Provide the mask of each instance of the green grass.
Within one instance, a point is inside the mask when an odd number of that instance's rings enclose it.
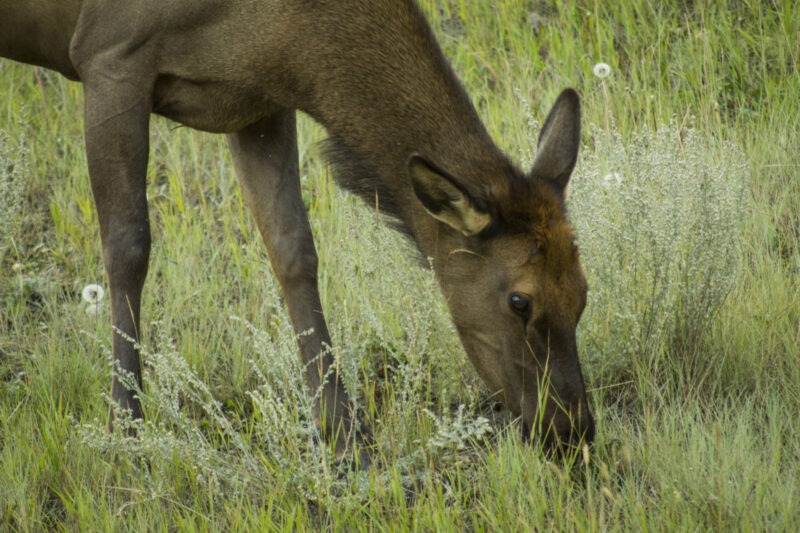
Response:
[[[144,303],[147,422],[136,441],[105,430],[110,379],[108,309],[88,315],[79,293],[87,283],[104,283],[98,230],[83,153],[81,87],[44,71],[0,61],[0,272],[0,529],[7,530],[475,530],[798,530],[800,526],[800,347],[800,68],[800,12],[794,2],[602,2],[451,1],[422,3],[447,53],[496,141],[518,160],[531,161],[539,122],[563,86],[577,87],[584,98],[584,148],[569,198],[590,285],[590,304],[579,328],[582,358],[600,433],[590,463],[571,469],[522,444],[507,415],[496,411],[460,346],[430,272],[416,267],[409,245],[354,200],[334,188],[318,149],[325,133],[303,116],[299,124],[303,189],[320,255],[323,302],[348,385],[374,430],[377,460],[369,472],[351,472],[316,441],[289,322],[251,217],[244,207],[222,139],[154,119],[148,189],[154,244]],[[611,65],[611,76],[599,81],[591,72],[599,60]],[[14,189],[23,169],[24,191]]]

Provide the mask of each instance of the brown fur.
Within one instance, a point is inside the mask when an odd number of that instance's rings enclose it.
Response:
[[[297,332],[312,331],[298,338],[310,388],[324,387],[318,406],[321,426],[342,453],[351,441],[352,417],[347,396],[336,371],[323,381],[333,359],[325,348],[330,342],[317,287],[317,258],[299,190],[294,110],[304,111],[326,127],[332,138],[328,150],[339,182],[395,218],[426,258],[430,256],[469,358],[488,385],[530,429],[555,443],[591,439],[594,432],[577,356],[575,329],[585,301],[586,287],[563,204],[564,192],[578,152],[581,113],[577,94],[568,90],[559,97],[543,128],[537,160],[529,174],[518,171],[495,146],[437,44],[418,7],[409,0],[62,0],[0,0],[0,55],[45,66],[84,83],[87,159],[100,223],[104,262],[109,279],[113,325],[129,337],[138,336],[141,293],[147,271],[150,237],[145,190],[149,113],[156,113],[200,130],[227,133],[243,192],[261,232]],[[124,336],[114,335],[113,352],[121,367],[142,379],[138,351]],[[115,379],[111,392],[119,405],[142,417],[139,398]]]

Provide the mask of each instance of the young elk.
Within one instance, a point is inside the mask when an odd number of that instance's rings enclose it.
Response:
[[[353,420],[339,374],[330,371],[329,337],[317,287],[317,257],[299,187],[295,113],[300,109],[322,124],[331,135],[329,150],[339,183],[378,204],[399,221],[424,256],[430,257],[469,358],[485,382],[523,422],[527,434],[537,435],[553,446],[593,440],[594,428],[578,359],[575,331],[588,291],[571,227],[565,214],[564,193],[579,150],[580,114],[578,94],[568,89],[559,96],[542,129],[536,161],[528,172],[519,171],[495,146],[439,48],[421,12],[411,0],[169,0],[130,2],[111,0],[64,0],[57,2],[0,1],[0,55],[53,69],[84,85],[86,151],[110,292],[113,328],[113,351],[116,361],[141,384],[140,356],[128,338],[138,337],[141,295],[148,265],[150,234],[146,189],[149,117],[152,112],[199,130],[227,133],[243,193],[258,225],[297,332],[300,352],[310,390],[324,389],[317,406],[323,431],[342,454],[351,442]],[[112,397],[136,416],[143,416],[138,396],[114,379]]]

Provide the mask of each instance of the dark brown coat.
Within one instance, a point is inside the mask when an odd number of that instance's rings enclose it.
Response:
[[[0,0],[0,55],[50,68],[84,83],[86,147],[90,174],[101,227],[104,262],[109,279],[113,325],[134,339],[139,331],[140,297],[147,270],[150,236],[145,189],[149,115],[154,112],[196,129],[227,134],[244,195],[256,219],[286,300],[296,332],[313,331],[298,338],[303,362],[321,361],[308,367],[307,380],[312,390],[325,387],[318,407],[322,427],[343,453],[350,441],[351,417],[346,393],[335,373],[323,384],[320,377],[333,362],[324,347],[330,343],[317,288],[317,256],[300,196],[294,110],[302,110],[321,123],[331,135],[329,150],[340,183],[379,205],[395,218],[433,264],[467,354],[486,383],[523,422],[526,428],[554,443],[593,439],[594,428],[578,360],[575,330],[587,296],[573,232],[564,212],[564,193],[579,148],[580,112],[577,93],[567,89],[557,100],[542,130],[537,159],[530,172],[521,172],[496,148],[439,48],[418,7],[409,0],[37,0]],[[113,352],[121,367],[141,379],[139,355],[130,342],[114,334]],[[113,398],[142,417],[139,399],[114,379]]]

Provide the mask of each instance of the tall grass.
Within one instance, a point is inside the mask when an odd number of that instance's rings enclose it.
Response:
[[[523,445],[507,414],[496,407],[464,356],[431,273],[418,267],[409,245],[350,197],[334,188],[317,148],[325,133],[303,116],[299,125],[303,192],[320,254],[322,296],[344,380],[373,432],[373,467],[366,472],[337,461],[315,432],[290,324],[251,217],[244,207],[222,139],[154,119],[148,189],[154,244],[144,303],[145,423],[119,417],[118,425],[138,425],[139,438],[106,430],[110,376],[108,310],[102,300],[88,315],[79,293],[88,283],[103,283],[97,223],[83,153],[80,86],[38,69],[0,62],[0,328],[0,528],[14,530],[491,530],[798,530],[800,369],[800,193],[797,114],[800,109],[800,14],[793,2],[559,2],[424,1],[422,6],[495,139],[520,161],[531,161],[538,120],[567,84],[581,90],[584,108],[584,145],[568,199],[590,285],[590,303],[579,327],[581,353],[600,432],[589,462],[577,468],[547,460],[538,449]],[[611,65],[611,75],[601,80],[591,71],[599,60]]]
[[[2,256],[13,238],[19,224],[20,213],[22,206],[22,198],[27,171],[27,160],[26,147],[23,141],[18,147],[12,146],[7,136],[0,131],[0,256]]]

